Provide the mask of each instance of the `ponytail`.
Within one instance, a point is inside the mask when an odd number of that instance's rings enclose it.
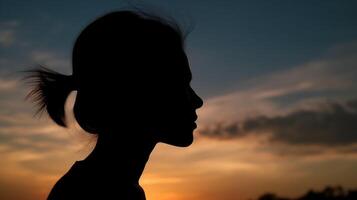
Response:
[[[33,70],[25,71],[29,74],[25,78],[32,87],[31,91],[27,95],[26,99],[29,99],[37,105],[38,107],[36,114],[41,113],[46,110],[49,115],[54,122],[62,127],[66,127],[65,116],[65,107],[64,105],[69,94],[74,88],[73,79],[71,75],[67,76],[56,72],[47,68],[41,66],[38,68]]]

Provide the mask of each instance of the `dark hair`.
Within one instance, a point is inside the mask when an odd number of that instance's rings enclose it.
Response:
[[[40,113],[46,109],[48,114],[54,122],[61,126],[66,126],[65,119],[65,114],[64,105],[68,95],[74,89],[72,81],[72,76],[69,76],[61,74],[42,66],[37,69],[26,71],[29,75],[26,78],[33,87],[33,88],[29,93],[26,98],[31,98],[33,102],[37,103],[38,109],[36,114]]]
[[[102,86],[101,83],[93,83],[102,72],[114,67],[120,66],[120,69],[115,69],[115,74],[119,71],[121,75],[116,74],[116,77],[108,76],[108,79],[118,78],[118,80],[123,81],[125,76],[129,73],[141,71],[135,74],[135,79],[144,82],[155,82],[157,78],[151,68],[156,67],[149,61],[155,57],[155,53],[150,50],[156,46],[159,39],[160,45],[165,46],[166,40],[172,41],[179,46],[183,46],[185,35],[174,21],[166,20],[162,18],[142,12],[132,11],[117,11],[105,15],[99,18],[87,26],[79,35],[74,45],[72,57],[72,61],[73,75],[64,75],[44,67],[40,67],[36,69],[28,71],[27,79],[32,83],[33,88],[27,96],[38,105],[38,112],[46,111],[54,122],[61,126],[66,127],[64,105],[69,93],[73,90],[83,90],[84,86],[91,85],[93,88]],[[75,118],[79,123],[86,130],[93,133],[95,131],[88,127],[92,126],[88,120],[81,119],[84,114],[74,109]],[[142,59],[146,60],[147,66],[140,66],[145,62],[137,63]],[[147,68],[150,68],[150,73]]]

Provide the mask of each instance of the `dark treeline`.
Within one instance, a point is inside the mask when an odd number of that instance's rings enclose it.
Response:
[[[357,189],[351,190],[346,190],[344,189],[340,186],[333,187],[327,186],[322,191],[318,191],[310,190],[306,193],[300,197],[294,198],[289,198],[277,196],[276,194],[272,193],[268,193],[264,194],[257,199],[258,200],[357,200]]]

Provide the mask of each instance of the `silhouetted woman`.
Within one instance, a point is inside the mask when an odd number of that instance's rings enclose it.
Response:
[[[73,90],[78,91],[74,106],[74,116],[81,127],[89,133],[98,134],[98,141],[93,151],[85,160],[76,162],[66,174],[57,182],[48,196],[48,200],[93,199],[144,200],[145,194],[138,182],[150,154],[157,143],[161,142],[182,147],[189,146],[193,140],[193,131],[196,127],[195,121],[197,117],[195,110],[202,106],[202,101],[190,87],[191,75],[188,61],[183,47],[184,37],[178,26],[171,22],[145,14],[131,11],[120,11],[107,14],[94,21],[81,32],[74,45],[72,58],[73,74],[69,76],[60,74],[45,68],[41,68],[31,71],[29,78],[36,83],[36,87],[31,91],[30,96],[40,105],[40,110],[46,109],[50,117],[60,126],[66,126],[64,104],[69,93]]]

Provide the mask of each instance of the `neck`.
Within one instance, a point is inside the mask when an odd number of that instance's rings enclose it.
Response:
[[[88,163],[89,165],[102,167],[107,172],[110,177],[119,177],[124,180],[138,185],[139,180],[151,153],[157,143],[150,139],[139,138],[135,140],[131,139],[126,139],[120,138],[116,136],[110,135],[104,135],[106,136],[99,135],[97,143],[94,149],[89,156],[85,159],[85,163]]]

